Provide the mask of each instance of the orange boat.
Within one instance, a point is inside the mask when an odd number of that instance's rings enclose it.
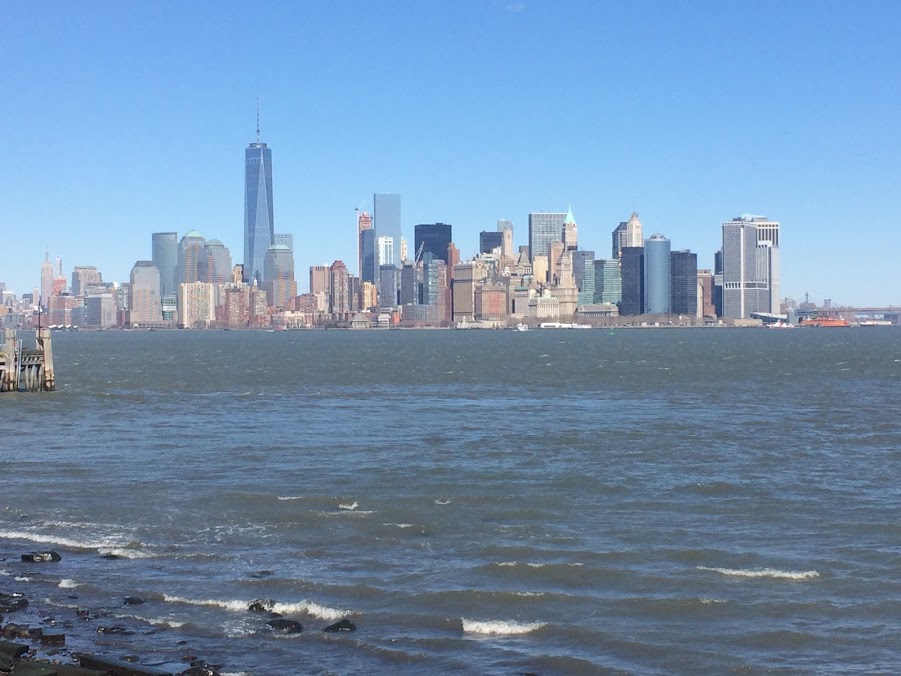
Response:
[[[803,318],[799,323],[800,326],[829,327],[849,327],[852,325],[845,320],[840,318],[825,318],[820,317],[804,320]]]

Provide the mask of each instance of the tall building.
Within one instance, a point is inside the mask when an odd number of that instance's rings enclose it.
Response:
[[[594,303],[596,280],[594,255],[593,251],[582,250],[572,251],[573,275],[576,287],[578,290],[578,305],[588,305]]]
[[[293,234],[289,233],[274,233],[273,244],[280,244],[286,246],[294,254],[294,238]]]
[[[259,116],[258,110],[257,123],[257,142],[249,144],[245,152],[244,282],[251,283],[254,279],[261,287],[264,277],[264,261],[267,250],[274,242],[273,194],[272,183],[271,149],[260,141]]]
[[[163,297],[170,296],[174,297],[176,293],[178,280],[177,276],[178,258],[178,237],[176,232],[160,232],[152,234],[152,261],[159,271],[160,275],[160,292]]]
[[[374,252],[375,232],[373,228],[372,218],[370,214],[364,211],[356,210],[358,253],[358,271],[361,281],[373,281],[375,274]]]
[[[621,222],[614,230],[612,234],[612,258],[620,258],[622,248],[629,247],[643,247],[643,242],[642,225],[638,217],[637,212],[633,212],[627,222]]]
[[[414,227],[414,259],[418,254],[420,257],[426,253],[431,253],[433,257],[442,259],[447,265],[448,246],[452,241],[452,225],[443,223],[419,224]]]
[[[780,224],[761,216],[744,215],[723,223],[722,270],[722,317],[741,319],[750,318],[752,313],[761,312],[765,313],[778,312],[781,271],[779,237]]]
[[[622,302],[622,279],[619,259],[598,259],[594,261],[595,273],[595,303],[604,303],[618,305]]]
[[[319,266],[310,266],[310,293],[315,294],[324,293],[328,296],[330,285],[330,277],[329,266],[325,265]]]
[[[578,247],[578,227],[573,215],[570,207],[565,217],[563,225],[562,240],[566,250],[576,250]]]
[[[345,314],[353,311],[351,300],[349,277],[348,271],[345,264],[341,260],[336,260],[329,269],[330,279],[329,312],[333,314]]]
[[[45,260],[41,265],[40,305],[49,309],[49,301],[53,294],[53,282],[54,276],[53,265],[49,258],[49,254],[46,253]]]
[[[130,295],[128,303],[129,311],[128,323],[132,326],[138,326],[161,323],[162,319],[162,309],[160,297],[160,276],[158,268],[150,261],[139,261],[133,266],[130,277]]]
[[[215,319],[214,288],[213,284],[197,281],[189,283],[181,283],[178,288],[177,321],[178,326],[184,328],[208,328]]]
[[[183,237],[179,243],[178,250],[178,257],[177,280],[179,284],[184,283],[191,283],[199,280],[198,273],[198,264],[201,259],[205,243],[203,236],[195,230],[191,230]]]
[[[398,266],[391,262],[395,259],[395,239],[389,236],[377,236],[376,243],[376,256],[379,267],[393,264],[396,269]]]
[[[563,227],[567,214],[563,213],[536,212],[529,214],[529,244],[531,260],[540,255],[550,256],[551,243],[555,241],[562,241],[563,233]]]
[[[201,251],[197,264],[197,276],[199,281],[215,284],[225,284],[231,281],[233,266],[229,250],[221,241],[213,239],[205,242]]]
[[[697,254],[687,250],[671,252],[671,313],[695,317],[698,313],[698,281]]]
[[[645,241],[644,252],[644,279],[645,283],[644,296],[644,312],[652,314],[669,314],[671,303],[671,261],[670,240],[659,234],[655,234]]]
[[[89,286],[98,285],[102,283],[101,273],[93,266],[74,266],[71,278],[71,287],[73,296],[84,296],[86,288]]]
[[[698,296],[697,306],[697,317],[700,318],[716,316],[714,301],[714,278],[710,269],[699,269],[697,272]]]
[[[619,311],[620,315],[639,315],[644,313],[644,263],[645,259],[643,247],[623,247],[620,251],[620,262],[622,290]]]
[[[503,256],[503,252],[505,232],[501,231],[482,231],[479,235],[479,253],[492,253],[495,249],[499,250],[501,256]]]
[[[391,260],[380,261],[378,265],[393,265],[399,269],[401,262],[401,240],[402,236],[401,217],[401,198],[400,194],[378,193],[373,196],[373,211],[374,225],[377,235],[377,239],[391,238]]]
[[[513,258],[513,223],[509,220],[497,220],[497,230],[503,234],[501,256],[505,258]]]
[[[263,287],[266,292],[268,305],[282,310],[286,309],[290,300],[297,296],[297,290],[294,271],[294,259],[291,250],[285,244],[274,244],[268,248],[264,262],[264,278]]]

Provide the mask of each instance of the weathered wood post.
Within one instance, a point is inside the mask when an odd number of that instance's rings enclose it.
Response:
[[[4,340],[2,348],[3,368],[0,374],[0,391],[7,392],[15,391],[17,386],[19,366],[17,362],[17,356],[18,352],[16,342],[15,329],[4,329]]]
[[[51,391],[55,390],[55,378],[52,351],[51,332],[48,328],[40,328],[36,335],[36,347],[42,354],[43,362],[38,371],[39,382],[36,383],[36,389],[42,391]]]

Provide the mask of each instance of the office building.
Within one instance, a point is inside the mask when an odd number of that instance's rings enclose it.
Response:
[[[329,312],[334,315],[343,315],[353,311],[351,293],[350,277],[346,265],[341,260],[336,260],[329,268],[330,281],[329,302]]]
[[[263,287],[266,292],[268,306],[283,310],[287,308],[290,300],[297,296],[297,290],[294,271],[294,259],[291,250],[285,244],[275,244],[268,248],[264,262],[264,278]]]
[[[414,227],[414,244],[415,248],[414,261],[419,260],[424,253],[431,253],[433,257],[442,259],[447,265],[448,251],[448,246],[452,241],[452,225],[443,223],[419,224]]]
[[[372,217],[368,212],[356,210],[358,254],[358,273],[361,280],[372,282],[375,276],[375,231],[373,227]]]
[[[673,314],[694,317],[698,315],[698,279],[697,254],[686,250],[673,252],[670,256],[671,282],[671,291],[670,312]]]
[[[160,297],[160,276],[158,268],[150,261],[137,261],[133,267],[130,276],[128,308],[128,323],[132,326],[154,325],[162,322],[162,309]]]
[[[318,294],[323,293],[328,295],[330,286],[330,268],[326,265],[319,266],[310,266],[310,294]]]
[[[780,269],[779,223],[760,216],[744,215],[723,223],[722,270],[722,316],[735,319],[748,319],[754,313],[771,313],[779,311]]]
[[[159,232],[152,234],[152,261],[160,273],[160,288],[161,296],[175,296],[178,282],[177,272],[178,264],[178,236],[176,232]]]
[[[555,241],[562,242],[564,221],[566,221],[567,213],[555,213],[538,212],[529,214],[529,248],[531,258],[534,262],[535,257],[541,255],[551,256],[551,243]]]
[[[379,260],[379,265],[393,265],[399,269],[401,264],[401,240],[402,236],[401,217],[401,198],[400,194],[378,193],[373,195],[373,213],[374,225],[377,235],[377,240],[388,237],[391,241],[391,249],[384,249],[391,254],[390,259]]]
[[[573,251],[578,248],[578,227],[573,215],[570,206],[563,222],[562,240],[566,250]]]
[[[202,256],[205,243],[203,236],[196,231],[190,230],[180,241],[178,247],[178,256],[177,279],[179,284],[184,283],[191,283],[199,280],[198,271],[198,264]]]
[[[513,258],[513,222],[509,220],[497,220],[497,230],[503,234],[501,256],[505,258]]]
[[[273,195],[271,153],[266,143],[260,142],[259,118],[258,114],[256,142],[249,144],[245,151],[245,192],[244,215],[244,281],[249,284],[256,280],[261,287],[264,277],[264,269],[266,252],[274,243]]]
[[[399,266],[391,261],[395,261],[395,241],[393,237],[387,236],[377,236],[376,240],[377,254],[377,260],[379,267],[388,265],[392,265],[396,268]]]
[[[578,305],[588,305],[594,303],[595,294],[596,278],[594,260],[594,252],[586,250],[578,251],[571,251],[573,276],[575,285],[578,291]]]
[[[229,251],[221,241],[213,239],[205,242],[202,248],[197,264],[197,275],[198,281],[215,284],[225,284],[231,282],[233,267],[232,260]]]
[[[595,292],[594,303],[601,304],[619,305],[622,300],[622,279],[619,259],[598,259],[594,261],[595,277]]]
[[[710,269],[699,269],[697,272],[697,281],[698,287],[697,318],[716,317],[716,312],[714,302],[714,277]]]
[[[639,315],[644,313],[644,247],[624,247],[619,250],[622,287],[621,300],[619,308],[620,315]]]
[[[645,284],[644,293],[644,313],[657,314],[669,314],[671,303],[671,261],[670,240],[659,234],[655,234],[645,241],[644,252],[644,280]]]
[[[489,254],[497,250],[498,254],[503,256],[503,251],[505,235],[505,231],[482,231],[479,235],[479,252],[485,254]]]
[[[40,278],[41,282],[40,287],[40,305],[44,308],[49,308],[49,299],[53,296],[54,276],[53,265],[49,258],[49,254],[45,254],[45,260],[41,265],[41,269]]]
[[[612,257],[617,259],[621,257],[621,250],[626,247],[643,247],[643,242],[642,225],[638,217],[637,212],[633,212],[627,222],[621,222],[614,230],[612,234]]]
[[[177,323],[180,328],[198,329],[208,328],[215,319],[214,284],[199,281],[180,284],[178,288],[177,317]]]
[[[400,271],[395,265],[382,265],[379,269],[379,306],[384,309],[397,307],[399,303],[400,277]]]
[[[74,297],[84,296],[88,286],[96,286],[102,284],[102,280],[100,272],[93,266],[74,266],[71,278],[71,290]]]
[[[111,328],[117,325],[117,304],[115,295],[112,293],[103,293],[85,297],[85,325],[90,327],[99,328]]]

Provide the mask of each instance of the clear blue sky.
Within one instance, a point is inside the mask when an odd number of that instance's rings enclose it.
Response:
[[[447,221],[464,256],[477,251],[479,231],[512,218],[516,244],[526,243],[528,212],[574,209],[581,246],[608,257],[611,230],[637,208],[647,234],[664,233],[676,248],[697,251],[700,267],[711,267],[723,220],[748,212],[782,221],[783,295],[854,304],[901,304],[901,3],[896,1],[696,2],[552,2],[525,0],[310,2],[8,2],[0,29],[5,159],[0,170],[0,280],[20,294],[37,285],[45,247],[65,265],[97,265],[107,280],[126,280],[135,260],[150,258],[152,231],[199,231],[228,245],[236,263],[243,258],[243,150],[255,137],[255,100],[261,97],[263,138],[272,148],[276,231],[294,233],[299,287],[307,288],[309,266],[342,259],[356,270],[354,206],[370,208],[372,192],[400,192],[405,235],[411,240],[415,223]]]

